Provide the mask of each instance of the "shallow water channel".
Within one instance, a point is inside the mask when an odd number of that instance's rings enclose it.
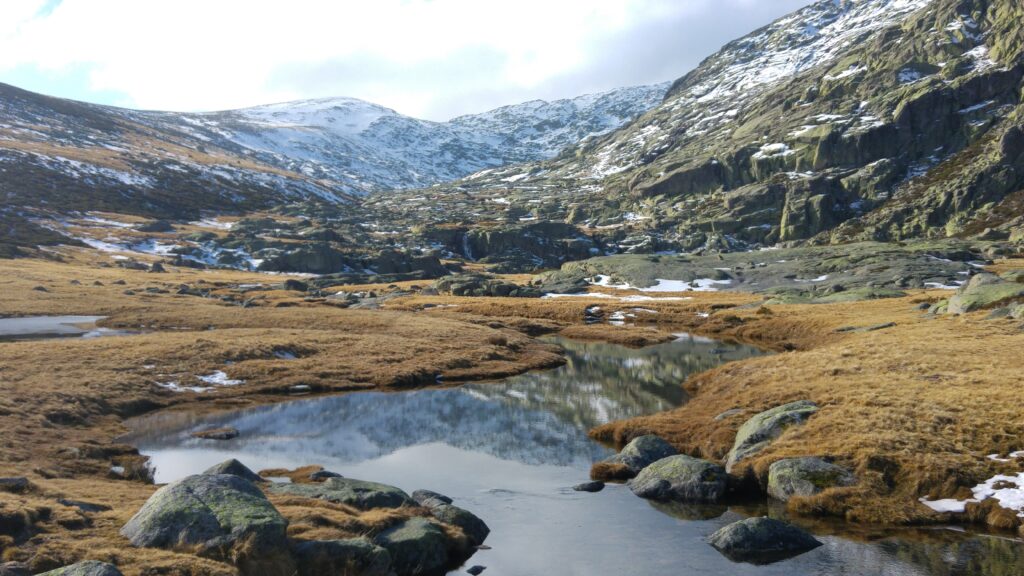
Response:
[[[102,316],[30,316],[26,317],[18,317],[0,318],[0,341],[10,341],[73,337],[88,338],[110,336],[127,335],[132,333],[127,331],[110,329],[96,326],[97,322],[106,317]]]
[[[492,531],[486,543],[493,549],[479,551],[466,565],[485,565],[489,576],[525,576],[547,574],[590,576],[731,575],[1007,575],[1024,573],[1024,545],[1014,539],[942,528],[853,534],[835,526],[819,525],[812,527],[825,545],[807,554],[766,566],[732,563],[703,541],[721,526],[749,515],[769,512],[763,505],[727,507],[657,507],[633,495],[625,486],[612,485],[595,494],[573,492],[571,486],[588,479],[589,465],[613,452],[588,438],[589,428],[608,421],[670,409],[687,401],[680,383],[688,374],[762,353],[751,347],[686,336],[677,341],[637,350],[615,345],[555,340],[566,349],[568,362],[561,368],[517,376],[495,383],[474,384],[453,388],[392,393],[370,392],[301,400],[216,415],[158,414],[129,422],[135,432],[125,439],[153,459],[158,483],[173,481],[234,456],[253,469],[318,464],[349,477],[389,483],[409,491],[425,487],[445,494],[486,521]],[[221,426],[237,427],[241,436],[228,442],[192,438],[192,431]]]

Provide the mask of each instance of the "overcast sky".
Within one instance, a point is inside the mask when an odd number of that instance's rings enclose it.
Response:
[[[405,114],[438,121],[528,100],[563,98],[624,86],[674,80],[726,43],[810,2],[808,0],[325,0],[0,0],[0,81],[62,97],[139,108],[188,111],[217,110],[306,98],[351,96],[385,105]]]

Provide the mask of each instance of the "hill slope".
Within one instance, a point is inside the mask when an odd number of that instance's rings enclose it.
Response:
[[[617,241],[619,250],[738,249],[795,240],[838,241],[972,235],[993,227],[990,236],[1020,234],[1023,199],[1021,106],[1024,34],[1018,24],[1024,12],[1019,2],[1009,0],[824,0],[813,4],[729,44],[673,84],[663,103],[615,132],[552,160],[478,174],[428,195],[426,201],[465,205],[439,212],[502,220],[502,211],[528,210],[522,216],[576,223]],[[377,198],[378,204],[399,210],[403,198]]]
[[[668,84],[630,88],[555,102],[530,102],[442,123],[419,120],[367,102],[346,98],[293,102],[232,111],[195,114],[137,111],[82,103],[39,95],[0,84],[0,165],[4,175],[0,190],[5,205],[64,210],[112,210],[166,217],[187,217],[205,210],[236,210],[272,206],[311,197],[338,204],[371,191],[435,184],[489,167],[549,157],[578,140],[607,132],[661,101]]]

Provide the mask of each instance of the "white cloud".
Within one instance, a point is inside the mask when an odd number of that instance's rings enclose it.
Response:
[[[343,95],[376,101],[409,114],[446,115],[471,104],[450,105],[474,94],[547,94],[546,87],[587,70],[602,70],[598,57],[610,42],[651,42],[652,38],[630,37],[630,32],[667,21],[705,25],[707,16],[733,9],[754,10],[750,0],[523,0],[505,3],[476,0],[273,1],[269,0],[64,0],[47,14],[37,16],[45,0],[6,0],[0,4],[0,73],[26,66],[49,72],[86,68],[90,91],[120,92],[136,107],[187,110],[231,108],[296,98]],[[345,76],[312,79],[296,70],[345,70]],[[460,79],[457,83],[430,77],[429,71],[439,66]],[[803,2],[799,0],[775,0],[775,17]],[[685,69],[644,81],[665,81],[683,73]],[[690,56],[695,60],[711,52],[717,45]],[[605,88],[613,86],[591,81],[583,83]],[[393,77],[382,77],[381,70],[395,71]],[[693,31],[679,30],[680,37]]]

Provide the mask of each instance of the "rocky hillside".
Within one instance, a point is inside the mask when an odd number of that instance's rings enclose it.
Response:
[[[673,84],[662,104],[621,129],[551,160],[473,175],[442,193],[428,190],[427,201],[453,206],[443,213],[471,214],[470,218],[535,218],[560,220],[592,229],[592,235],[610,238],[618,250],[653,251],[669,249],[743,249],[797,240],[822,242],[978,235],[997,238],[1021,235],[1024,180],[1022,93],[1024,33],[1019,26],[1024,9],[1016,0],[822,0],[731,43]],[[400,199],[381,199],[377,201],[395,208]]]
[[[64,210],[86,209],[130,212],[163,217],[188,217],[204,210],[231,210],[278,205],[297,199],[319,198],[335,204],[372,191],[430,185],[505,164],[551,157],[564,147],[613,129],[660,102],[668,84],[625,89],[554,102],[531,102],[440,123],[414,119],[374,104],[347,98],[293,102],[232,111],[196,114],[136,111],[88,104],[43,96],[0,84],[0,170],[4,171],[1,193],[5,205]]]

